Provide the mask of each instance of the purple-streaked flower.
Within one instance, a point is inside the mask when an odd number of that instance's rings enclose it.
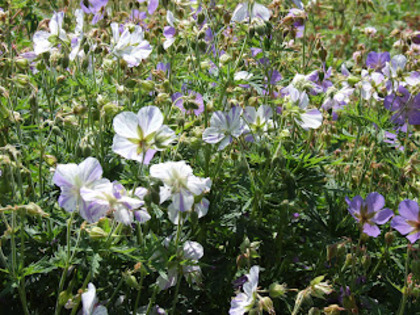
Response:
[[[172,95],[172,100],[177,107],[181,109],[182,112],[186,112],[188,114],[194,114],[197,116],[204,112],[204,107],[203,98],[201,94],[197,92],[190,90],[189,89],[188,95],[183,95],[182,93],[178,92],[177,92]]]
[[[249,274],[246,275],[248,281],[242,286],[243,292],[239,292],[231,301],[231,307],[229,311],[229,315],[242,315],[246,313],[252,309],[257,299],[257,290],[259,278],[259,270],[260,272],[259,266],[253,266],[250,270]]]
[[[105,6],[107,5],[108,1],[109,0],[80,0],[80,5],[85,14],[91,14],[95,15],[93,16],[91,24],[93,25],[95,24],[99,21],[103,19],[105,11]]]
[[[420,215],[419,206],[417,202],[413,200],[406,199],[399,204],[399,215],[395,216],[391,222],[391,227],[395,229],[403,235],[406,235],[406,237],[411,243],[415,243],[420,237]]]
[[[351,200],[346,196],[346,201],[349,206],[348,210],[350,213],[362,227],[362,231],[369,236],[376,237],[380,234],[380,230],[377,225],[381,225],[386,223],[393,216],[393,212],[387,208],[384,209],[385,204],[385,200],[383,196],[376,192],[372,192],[367,196],[365,200],[360,196],[356,196]]]
[[[95,284],[89,283],[88,286],[88,290],[81,295],[82,303],[83,307],[82,308],[82,314],[85,315],[106,315],[109,313],[108,312],[105,306],[99,304],[98,301],[96,294],[96,289],[94,285]]]
[[[117,23],[111,23],[111,25],[113,36],[113,43],[111,53],[117,57],[124,59],[127,63],[129,67],[134,67],[139,65],[141,61],[147,58],[152,52],[152,48],[148,41],[144,40],[143,31],[141,27],[137,25],[130,27],[125,26],[123,31],[121,35],[120,34],[119,27]]]
[[[394,127],[395,133],[393,132],[385,131],[384,135],[384,139],[383,142],[388,143],[394,145],[396,149],[400,151],[404,151],[404,147],[401,143],[398,138],[398,134],[401,133],[404,135],[407,135],[407,130],[408,126],[409,125],[405,124],[401,126],[397,125],[395,129]]]
[[[147,0],[148,1],[148,5],[147,9],[149,14],[151,15],[155,12],[159,5],[159,0]],[[142,3],[146,1],[146,0],[136,0],[140,3]]]
[[[394,87],[395,91],[401,85],[407,84],[413,86],[420,84],[420,73],[416,71],[410,72],[404,71],[407,63],[407,58],[403,55],[397,55],[392,58],[390,62],[387,63],[382,72],[391,80],[395,81]]]
[[[312,74],[307,75],[297,74],[296,74],[289,85],[281,90],[281,95],[283,96],[290,95],[291,92],[295,93],[294,89],[300,92],[307,92],[311,94],[316,94],[322,92],[322,88],[317,84],[316,84],[311,80],[312,78]]]
[[[166,50],[175,42],[176,38],[175,36],[176,34],[175,24],[176,20],[173,14],[170,10],[169,11],[168,9],[166,18],[169,25],[170,26],[165,26],[164,29],[163,34],[165,38],[165,42],[163,44],[163,48]]]
[[[51,50],[58,42],[52,38],[54,37],[59,40],[66,41],[67,39],[66,33],[63,28],[64,12],[60,12],[58,13],[54,13],[49,23],[49,27],[50,31],[49,32],[45,31],[39,31],[35,33],[33,37],[34,47],[34,51],[37,56],[43,53],[51,51]]]
[[[181,254],[181,259],[187,261],[182,266],[182,273],[186,279],[190,283],[196,283],[200,282],[202,272],[198,262],[204,255],[204,250],[201,244],[193,241],[186,241],[183,246]],[[157,282],[158,285],[161,290],[165,290],[171,287],[176,285],[178,278],[177,266],[171,266],[168,271],[167,279],[161,276],[158,277]]]
[[[211,182],[210,178],[201,178],[194,175],[191,167],[183,161],[176,162],[167,162],[154,165],[150,167],[150,176],[160,180],[163,182],[164,186],[160,188],[160,204],[171,198],[172,203],[168,206],[169,218],[177,224],[178,218],[179,212],[185,212],[193,210],[193,206],[195,201],[195,197],[201,196],[204,193],[209,191],[211,186]],[[198,205],[197,211],[202,212],[202,216],[207,213],[208,205],[207,199],[204,204]]]
[[[131,112],[124,112],[117,115],[113,121],[113,126],[116,133],[113,140],[113,144],[112,148],[114,152],[128,159],[137,161],[144,164],[149,164],[155,153],[163,150],[175,140],[175,132],[163,123],[164,118],[159,108],[152,106],[147,106],[140,109],[137,115]]]
[[[271,106],[266,105],[261,105],[257,111],[255,107],[249,106],[246,107],[243,114],[243,117],[246,123],[246,130],[243,132],[246,133],[245,140],[250,142],[259,141],[262,136],[271,128],[273,127],[272,115],[273,115]]]
[[[244,22],[248,22],[248,19],[252,20],[256,18],[259,18],[265,21],[269,20],[271,16],[271,11],[263,5],[256,3],[250,4],[249,2],[245,2],[237,5],[232,15],[231,21],[239,23]]]
[[[88,204],[81,196],[81,188],[94,188],[107,182],[107,180],[101,178],[103,171],[99,161],[92,157],[91,156],[78,165],[73,163],[69,164],[59,164],[56,169],[53,179],[54,184],[60,187],[61,193],[58,199],[58,204],[68,212],[79,211],[80,215],[86,220],[90,222],[96,222],[99,218],[103,216],[103,213],[94,209],[89,209]]]
[[[233,137],[237,138],[243,134],[244,130],[244,123],[241,117],[242,109],[239,107],[234,107],[227,113],[220,111],[216,111],[212,116],[210,122],[210,127],[206,128],[203,134],[203,140],[207,143],[214,144],[219,143],[218,150],[222,150],[226,147],[233,141]]]
[[[388,52],[376,52],[372,51],[367,55],[366,64],[367,67],[380,71],[385,67],[386,63],[390,61],[390,53]]]
[[[69,60],[74,60],[77,56],[82,57],[84,56],[84,52],[81,46],[84,36],[83,30],[84,22],[84,13],[81,9],[77,9],[75,12],[76,20],[76,24],[75,31],[72,37],[71,42],[71,51],[69,55]]]
[[[406,121],[412,125],[420,125],[420,93],[414,96],[404,87],[400,85],[397,91],[392,93],[385,97],[384,104],[385,108],[395,113],[392,117],[392,122],[403,125]]]
[[[134,220],[134,211],[144,205],[144,201],[129,196],[126,190],[119,182],[116,181],[112,182],[108,181],[98,185],[93,188],[82,188],[80,191],[82,198],[89,204],[88,209],[102,214],[102,216],[111,211],[113,212],[115,220],[129,226]]]

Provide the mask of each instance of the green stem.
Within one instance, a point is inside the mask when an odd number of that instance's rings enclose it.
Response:
[[[404,315],[405,309],[407,303],[408,295],[407,293],[408,289],[408,270],[409,266],[410,250],[410,246],[407,246],[407,255],[405,265],[405,275],[404,284],[403,293],[401,301],[397,315]]]
[[[66,278],[67,273],[69,266],[71,258],[71,228],[73,220],[75,215],[75,210],[73,213],[72,211],[70,218],[68,219],[67,226],[67,256],[65,268],[64,268],[60,279],[58,292],[55,309],[55,315],[59,315],[61,311],[61,306],[59,302],[60,293],[62,292]]]

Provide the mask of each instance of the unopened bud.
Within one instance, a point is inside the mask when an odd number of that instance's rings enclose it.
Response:
[[[287,290],[286,285],[281,285],[277,283],[274,283],[270,285],[269,290],[269,294],[271,298],[275,298],[279,297],[284,296]]]

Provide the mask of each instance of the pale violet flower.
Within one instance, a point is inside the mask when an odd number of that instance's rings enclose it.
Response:
[[[115,220],[129,226],[134,220],[134,211],[144,205],[144,201],[129,196],[125,188],[120,183],[115,181],[113,182],[108,181],[96,186],[92,189],[88,188],[82,188],[80,192],[82,197],[89,205],[89,209],[95,209],[95,212],[101,213],[103,216],[107,213],[111,211],[113,212]]]
[[[271,16],[271,11],[263,5],[256,3],[250,4],[249,2],[245,2],[237,5],[232,15],[231,21],[240,23],[243,22],[248,22],[248,19],[252,20],[256,18],[259,18],[265,21],[269,20]]]
[[[205,129],[203,136],[203,140],[207,143],[214,144],[219,143],[218,150],[222,150],[228,146],[233,140],[233,137],[237,138],[243,134],[244,130],[244,123],[241,117],[242,109],[239,107],[234,107],[227,113],[220,111],[216,111],[212,116],[210,122],[210,127]]]
[[[84,13],[81,9],[77,9],[75,12],[76,20],[76,25],[75,32],[71,40],[71,51],[69,55],[69,60],[74,60],[77,56],[83,58],[84,54],[84,50],[80,47],[84,37],[83,26],[84,28]]]
[[[66,33],[63,28],[64,12],[60,12],[58,13],[54,13],[49,23],[49,27],[50,31],[49,32],[45,31],[39,31],[35,33],[33,38],[34,46],[34,51],[37,56],[43,53],[51,51],[51,50],[57,42],[52,38],[55,37],[63,41],[67,40]]]
[[[163,44],[163,48],[166,50],[175,42],[176,38],[175,36],[176,34],[175,24],[176,20],[173,14],[170,10],[169,11],[168,9],[166,18],[169,25],[164,27],[163,35],[166,38],[164,43]]]
[[[369,74],[369,72],[365,70],[362,70],[361,77],[362,75],[362,81],[357,84],[361,87],[361,93],[362,97],[366,100],[370,100],[373,97],[376,101],[383,100],[383,99],[379,97],[378,93],[376,91],[379,86],[384,80],[385,77],[382,73],[376,72]]]
[[[159,0],[148,0],[148,7],[147,9],[149,14],[151,15],[155,12],[159,5]],[[142,3],[146,1],[147,0],[136,0],[141,3]]]
[[[245,140],[251,142],[255,141],[259,141],[262,135],[266,133],[269,129],[273,127],[272,114],[273,116],[272,108],[267,105],[261,105],[257,111],[255,107],[247,106],[244,111],[243,117],[246,123],[246,132],[245,130],[246,135]]]
[[[109,0],[81,0],[80,3],[82,10],[87,14],[91,14],[95,15],[93,16],[91,24],[93,25],[97,23],[99,21],[103,19],[105,11],[105,6],[107,5],[108,1]]]
[[[164,150],[167,146],[171,144],[175,138],[175,132],[163,123],[164,118],[159,108],[155,106],[147,106],[140,109],[137,115],[131,112],[123,112],[117,115],[113,121],[113,126],[116,133],[113,140],[113,144],[112,148],[114,152],[128,159],[137,161],[144,164],[148,164],[156,152]]]
[[[247,281],[243,286],[243,292],[238,293],[231,301],[231,307],[229,311],[229,315],[242,315],[246,313],[252,309],[256,301],[257,297],[257,291],[259,276],[259,266],[253,266],[250,270],[249,274],[246,275]]]
[[[383,70],[383,74],[391,80],[395,80],[394,90],[397,90],[399,86],[407,84],[413,86],[420,84],[420,73],[416,71],[411,72],[407,72],[405,69],[407,62],[407,58],[403,55],[397,55],[392,58],[390,62],[387,63]]]
[[[189,262],[183,263],[182,268],[182,273],[190,284],[192,282],[196,283],[200,281],[202,272],[200,266],[198,266],[198,261],[202,258],[204,254],[204,250],[201,244],[193,241],[186,241],[183,246],[181,255],[181,259]],[[165,290],[171,287],[176,285],[178,278],[177,265],[169,267],[167,278],[160,276],[158,277],[157,282],[158,285],[161,290]]]
[[[98,160],[92,157],[91,156],[78,165],[73,163],[69,164],[59,164],[56,169],[55,173],[53,177],[53,182],[62,189],[58,201],[59,205],[67,211],[70,212],[79,211],[81,216],[86,220],[90,222],[95,222],[104,215],[94,209],[90,209],[88,204],[81,196],[81,188],[94,188],[107,182],[107,179],[101,179],[103,171]]]
[[[298,123],[302,128],[306,130],[311,129],[317,129],[322,125],[323,119],[322,113],[317,109],[309,109],[307,108],[309,104],[309,99],[305,91],[300,93],[297,89],[291,89],[289,95],[291,100],[293,104],[298,106],[299,110],[298,114],[295,118],[296,123]]]
[[[89,283],[88,286],[88,290],[81,295],[82,303],[83,307],[82,308],[82,315],[106,315],[109,313],[108,312],[105,306],[98,304],[98,300],[96,294],[96,290],[95,286],[91,283]]]
[[[133,26],[125,26],[121,36],[119,31],[119,27],[117,23],[111,23],[111,25],[113,36],[113,43],[111,51],[116,57],[124,59],[127,63],[129,67],[134,67],[139,65],[142,60],[147,58],[152,52],[152,48],[148,41],[144,40],[143,31],[141,27],[137,25]]]
[[[168,206],[169,217],[171,221],[177,224],[179,219],[179,212],[185,212],[193,210],[196,210],[199,216],[203,216],[207,213],[208,205],[208,200],[202,201],[205,204],[200,204],[193,209],[195,198],[210,190],[211,184],[211,180],[208,178],[200,178],[194,175],[191,167],[184,162],[186,161],[180,161],[176,162],[167,162],[154,165],[150,167],[150,176],[160,180],[163,182],[164,186],[160,188],[160,204],[171,198],[172,203]]]
[[[369,37],[373,37],[377,32],[376,28],[372,27],[365,27],[363,31],[364,31],[365,34]]]

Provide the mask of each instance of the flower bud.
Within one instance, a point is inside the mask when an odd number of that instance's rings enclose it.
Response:
[[[385,241],[388,246],[392,245],[392,243],[393,243],[395,239],[395,235],[394,232],[390,231],[385,234]]]
[[[16,59],[15,63],[17,67],[21,70],[25,70],[29,68],[29,60],[25,58],[19,58],[17,59]]]
[[[108,237],[108,233],[107,233],[101,228],[97,226],[95,226],[88,230],[87,231],[89,235],[92,239],[105,239]]]
[[[228,54],[226,53],[220,57],[220,62],[223,66],[224,65],[228,63],[232,60],[231,56]]]
[[[147,93],[151,92],[155,89],[155,85],[154,81],[150,80],[141,80],[140,85],[143,91]]]
[[[29,83],[29,77],[27,75],[21,74],[17,74],[15,77],[16,83],[21,86],[24,87],[28,85]]]
[[[128,286],[135,289],[139,289],[139,285],[136,278],[132,275],[128,273],[123,273],[123,277],[125,281]]]
[[[200,12],[197,16],[197,24],[200,25],[204,22],[205,18],[205,14],[202,12]]]
[[[45,212],[36,204],[32,202],[31,201],[28,205],[24,206],[24,208],[27,212],[29,215],[36,216],[49,217],[49,214]]]
[[[262,309],[271,314],[274,310],[273,301],[268,297],[264,297],[260,299],[259,304]]]
[[[269,288],[269,294],[271,298],[275,298],[283,296],[286,293],[287,289],[285,284],[279,285],[281,284],[276,283],[272,283]]]

